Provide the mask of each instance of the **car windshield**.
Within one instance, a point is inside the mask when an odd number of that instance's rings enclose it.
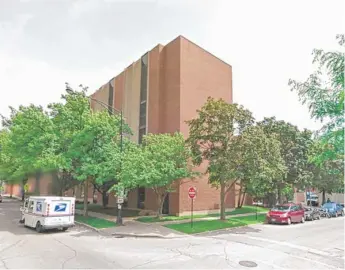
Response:
[[[278,205],[277,207],[276,205],[273,209],[272,207],[272,211],[288,211],[290,208],[290,206]]]
[[[321,207],[326,208],[328,209],[333,208],[333,204],[331,203],[327,203],[325,204]]]

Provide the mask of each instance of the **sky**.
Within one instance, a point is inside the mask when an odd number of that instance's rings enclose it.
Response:
[[[90,94],[119,73],[139,57],[159,43],[166,44],[181,34],[231,65],[233,69],[233,86],[234,102],[241,104],[252,111],[257,120],[273,116],[303,128],[314,130],[320,128],[321,124],[310,119],[307,107],[299,102],[297,94],[289,90],[288,83],[289,78],[303,80],[313,71],[311,51],[315,48],[330,50],[338,49],[335,36],[345,30],[344,14],[345,0],[308,1],[284,0],[279,1],[253,0],[105,0],[21,0],[0,0],[0,114],[9,116],[9,106],[17,107],[21,104],[26,105],[31,103],[44,105],[58,101],[65,88],[65,82],[69,82],[73,87],[82,84],[89,87]]]

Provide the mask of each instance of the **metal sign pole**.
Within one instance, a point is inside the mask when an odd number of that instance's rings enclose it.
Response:
[[[193,228],[193,203],[194,199],[192,197],[191,199],[191,228]]]

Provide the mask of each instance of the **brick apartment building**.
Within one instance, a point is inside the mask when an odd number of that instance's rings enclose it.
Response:
[[[93,94],[92,98],[107,104],[123,112],[126,121],[133,131],[132,140],[138,143],[142,141],[143,136],[148,133],[164,133],[181,132],[187,139],[189,130],[185,121],[197,117],[197,111],[205,102],[209,96],[216,98],[222,98],[228,102],[232,103],[232,70],[231,66],[182,36],[179,36],[164,46],[159,44],[125,69],[124,71],[113,78]],[[211,187],[208,183],[207,177],[204,176],[194,181],[180,185],[176,191],[167,197],[164,209],[165,213],[174,214],[187,214],[190,210],[190,201],[188,197],[188,189],[192,184],[197,190],[197,197],[194,203],[194,211],[208,212],[219,209],[220,205],[219,190]],[[135,208],[156,209],[155,197],[151,189],[139,188],[130,192],[128,199],[128,208]],[[236,207],[238,199],[238,193],[235,186],[228,194],[226,200],[226,208]],[[105,108],[96,102],[91,102],[92,110],[104,110]],[[115,204],[114,198],[108,203]],[[206,169],[200,166],[200,172]],[[250,198],[245,199],[250,204]]]

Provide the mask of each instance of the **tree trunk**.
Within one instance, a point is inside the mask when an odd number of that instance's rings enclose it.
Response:
[[[282,204],[282,199],[281,188],[281,184],[278,184],[277,192],[278,198],[278,203],[281,204]]]
[[[10,193],[10,198],[12,198],[13,194],[13,184],[11,184]]]
[[[325,190],[322,190],[322,206],[326,201],[326,197],[325,194],[326,196]]]
[[[220,189],[220,220],[224,220],[226,219],[225,212],[225,184],[224,180],[221,180]]]
[[[274,194],[271,193],[270,194],[269,193],[267,197],[268,201],[268,207],[271,208],[276,204],[276,197],[275,199],[276,194],[272,193]]]
[[[26,181],[22,180],[22,195],[21,200],[24,201],[25,199],[25,192],[24,185],[25,187],[25,182]]]
[[[244,191],[243,195],[242,193],[242,198],[240,206],[241,208],[243,206],[246,193],[246,191]]]
[[[157,217],[159,220],[162,216],[162,211],[165,199],[167,195],[167,192],[165,192],[162,194],[158,192],[156,193],[157,197]]]
[[[88,187],[89,179],[86,179],[84,182],[84,213],[83,213],[86,218],[88,215]]]
[[[106,208],[108,204],[109,200],[109,196],[107,192],[105,191],[103,191],[102,194],[102,204],[103,208]]]
[[[36,172],[35,177],[35,193],[38,195],[40,195],[40,182],[41,174],[40,172]]]
[[[237,208],[241,208],[242,205],[241,204],[242,190],[243,186],[241,181],[240,183],[240,187],[238,199]]]

